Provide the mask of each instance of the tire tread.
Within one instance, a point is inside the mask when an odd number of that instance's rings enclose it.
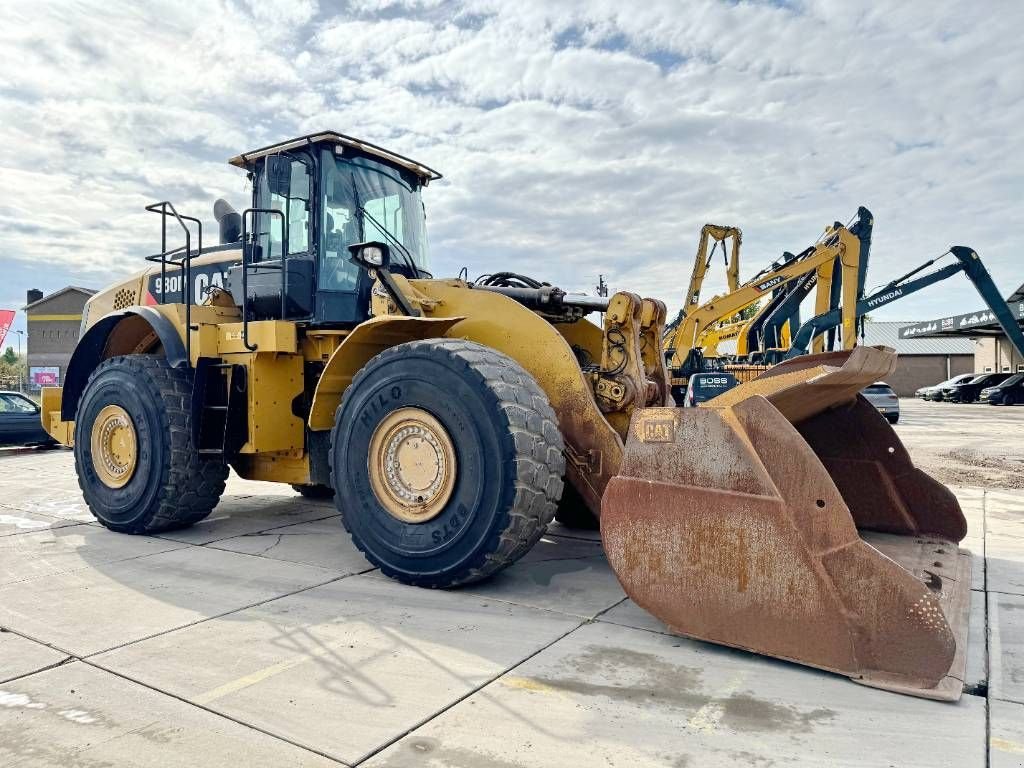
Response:
[[[228,471],[227,465],[218,461],[201,459],[192,443],[191,412],[192,373],[184,368],[174,368],[162,357],[155,355],[127,355],[107,359],[92,372],[86,387],[104,371],[117,368],[122,369],[149,389],[154,400],[163,404],[162,415],[165,422],[159,431],[170,459],[162,474],[162,482],[152,512],[140,521],[126,525],[115,524],[96,519],[106,527],[117,532],[136,534],[156,534],[188,527],[208,516],[218,502],[224,490]],[[78,482],[84,493],[86,489],[79,471]]]
[[[511,357],[478,343],[459,339],[436,338],[405,343],[384,351],[367,363],[354,377],[335,414],[336,427],[350,394],[356,392],[370,370],[389,359],[403,357],[429,347],[440,349],[464,366],[464,373],[477,380],[480,391],[491,397],[507,422],[510,445],[505,458],[511,477],[515,478],[513,501],[505,525],[498,530],[478,558],[460,573],[441,577],[433,576],[410,580],[406,575],[394,572],[368,552],[357,535],[352,537],[357,548],[386,575],[420,586],[436,588],[457,587],[485,579],[512,564],[530,550],[543,535],[554,516],[557,503],[563,490],[564,446],[556,415],[546,395],[531,375]],[[331,472],[335,466],[336,429],[332,431],[330,451]],[[352,531],[342,510],[342,520],[351,535]],[[331,485],[338,487],[336,480],[332,478]]]

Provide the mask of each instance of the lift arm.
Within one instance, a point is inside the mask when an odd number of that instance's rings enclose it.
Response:
[[[957,263],[948,265],[920,278],[906,282],[912,276],[934,264],[935,259],[930,260],[903,276],[891,282],[874,294],[859,301],[856,308],[858,318],[873,310],[962,272],[968,277],[1019,354],[1024,358],[1024,334],[976,252],[969,247],[953,246],[949,252],[957,259]],[[809,344],[814,337],[835,327],[841,322],[840,310],[832,310],[809,320],[800,326],[784,359],[789,359],[807,353]]]

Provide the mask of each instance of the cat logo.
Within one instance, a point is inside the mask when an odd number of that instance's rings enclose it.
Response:
[[[641,440],[646,443],[666,443],[675,441],[675,420],[671,418],[657,418],[655,419],[647,419],[642,422]]]

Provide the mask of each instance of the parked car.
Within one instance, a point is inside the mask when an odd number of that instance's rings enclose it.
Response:
[[[943,399],[950,402],[971,403],[978,400],[981,390],[991,387],[1001,383],[1013,375],[1009,373],[989,373],[979,375],[969,381],[947,388],[943,389]]]
[[[26,396],[17,392],[7,391],[0,391],[0,446],[37,445],[51,445],[55,442],[42,428],[39,406]]]
[[[937,384],[921,388],[915,392],[915,396],[925,400],[936,400],[941,399],[939,393],[941,389],[965,382],[975,377],[977,374],[972,373],[970,374],[962,374],[951,378]]]
[[[890,423],[895,424],[899,421],[900,411],[898,397],[894,391],[886,382],[880,381],[866,387],[860,392]]]
[[[726,372],[703,372],[693,374],[689,377],[683,403],[684,407],[695,407],[737,386],[739,382],[734,374]]]
[[[1024,373],[1013,375],[997,385],[982,389],[979,394],[979,401],[991,404],[1013,405],[1019,403],[1024,403]]]

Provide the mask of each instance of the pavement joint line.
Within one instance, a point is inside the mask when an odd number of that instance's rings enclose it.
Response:
[[[9,633],[64,654],[70,657],[79,658],[76,654],[64,648],[42,640],[34,636],[21,631],[6,626],[0,625],[0,632],[5,633]]]
[[[0,678],[0,685],[6,685],[10,683],[14,683],[37,674],[43,672],[77,661],[82,661],[82,658],[72,655],[65,656],[65,658],[51,664],[33,670],[25,673],[8,678]]]
[[[123,679],[147,689],[179,701],[189,706],[209,713],[213,715],[235,723],[243,727],[263,734],[271,738],[325,758],[341,766],[350,765],[326,753],[267,730],[261,727],[232,716],[228,714],[198,703],[154,685],[142,681],[120,672],[107,668],[87,658],[81,658],[81,662],[96,669]]]
[[[590,622],[627,598],[618,599],[613,605],[603,609],[592,616],[564,611],[553,608],[545,607],[523,602],[519,602],[481,592],[473,592],[471,585],[466,585],[457,589],[452,593],[469,595],[475,598],[500,603],[517,607],[540,611],[579,620],[586,622]],[[389,582],[393,582],[394,580],[378,571],[375,567],[369,571],[353,575],[366,575],[372,578]]]
[[[360,759],[351,764],[352,768],[356,768],[391,746],[400,741],[444,714],[451,709],[529,661],[590,622],[589,620],[584,620],[546,644],[480,684],[440,709],[427,716],[409,728],[375,748]]]
[[[985,766],[991,766],[991,716],[990,681],[991,673],[990,658],[990,641],[991,636],[989,624],[988,597],[987,548],[987,501],[988,493],[987,489],[983,489],[981,498],[982,514],[982,539],[981,544],[982,556],[983,615],[984,631],[984,650],[983,654],[985,678],[985,699],[984,716],[985,738]]]
[[[32,533],[38,533],[47,530],[52,530],[68,528],[84,525],[90,525],[85,521],[71,521],[64,518],[50,518],[55,522],[67,522],[67,525],[53,526],[49,526],[44,528],[22,529],[0,534],[0,539]],[[30,513],[33,514],[42,514],[40,513]],[[20,510],[11,510],[14,511],[22,511]]]
[[[322,517],[308,519],[297,522],[291,522],[278,526],[272,526],[262,529],[245,533],[235,533],[226,536],[215,538],[205,542],[190,542],[179,539],[172,538],[171,534],[176,532],[168,532],[154,535],[150,538],[159,538],[163,540],[179,543],[185,543],[195,546],[203,546],[235,538],[239,538],[243,536],[257,535],[289,527],[306,523],[322,521],[336,516],[341,517],[336,510],[333,514],[329,514]],[[194,526],[185,530],[200,530],[199,526]]]
[[[428,724],[465,700],[488,687],[505,676],[581,628],[594,623],[598,617],[625,601],[629,597],[623,597],[591,618],[586,619],[545,645],[473,689],[441,709],[434,713],[374,750],[361,759],[352,764],[353,768],[371,759],[384,750]]]
[[[23,584],[37,580],[60,575],[66,575],[89,569],[94,569],[98,566],[93,562],[82,566],[29,576],[25,578],[0,584],[0,591],[16,585]],[[180,544],[180,547],[173,547],[163,550],[122,558],[116,558],[112,560],[103,561],[102,565],[111,565],[168,553],[189,547],[196,547],[197,545],[189,544],[182,542],[173,542],[169,540],[161,539],[169,544]],[[146,536],[154,539],[159,537]],[[35,531],[34,533],[40,533],[43,531]]]
[[[570,539],[576,541],[585,541],[603,545],[602,539],[582,536],[557,532],[546,531],[544,535],[556,538]]]
[[[79,656],[84,661],[91,659],[99,655],[117,650],[161,636],[190,628],[209,621],[218,619],[281,599],[293,596],[297,594],[345,579],[358,574],[346,574],[304,587],[285,594],[278,595],[237,608],[210,616],[204,617],[188,623],[165,630],[115,646]]]

